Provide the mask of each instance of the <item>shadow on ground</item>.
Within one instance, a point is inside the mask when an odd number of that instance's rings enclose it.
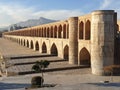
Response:
[[[17,89],[24,88],[30,86],[30,84],[26,84],[14,83],[1,83],[0,81],[0,90],[13,89]]]
[[[87,84],[99,86],[106,87],[116,87],[120,88],[120,83],[87,83]]]

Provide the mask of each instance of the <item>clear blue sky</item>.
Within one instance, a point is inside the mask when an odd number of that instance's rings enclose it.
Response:
[[[118,17],[120,14],[119,15],[120,9],[120,0],[0,0],[0,27],[9,25],[20,21],[24,21],[28,19],[33,19],[37,18],[42,17],[53,19],[61,20],[62,19],[67,19],[68,17],[77,16],[78,16],[89,13],[95,10],[108,9],[112,9],[118,12]]]

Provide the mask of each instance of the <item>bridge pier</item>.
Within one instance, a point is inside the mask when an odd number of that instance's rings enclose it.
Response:
[[[73,17],[69,18],[68,23],[69,21],[69,64],[77,64],[78,60],[78,17]]]
[[[114,22],[115,24],[114,17],[114,11],[112,10],[97,10],[99,11],[94,11],[92,14],[92,18],[91,31],[92,35],[91,33],[91,62],[92,66],[91,64],[92,72],[93,74],[102,75],[104,74],[104,67],[109,65],[113,65],[114,63],[113,64],[114,58],[114,43],[115,37],[114,33],[115,31]]]

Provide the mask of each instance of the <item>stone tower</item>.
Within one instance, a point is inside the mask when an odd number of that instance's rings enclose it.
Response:
[[[69,21],[69,64],[76,64],[78,60],[78,17],[73,17],[69,18],[68,23]]]
[[[99,10],[92,12],[91,21],[91,63],[92,73],[98,75],[103,75],[104,70],[103,69],[104,66],[112,65],[114,61],[114,41],[115,33],[114,35],[115,29],[115,21],[114,14],[115,14],[113,10]]]

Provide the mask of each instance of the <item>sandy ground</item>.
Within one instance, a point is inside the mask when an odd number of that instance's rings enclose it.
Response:
[[[44,84],[51,85],[55,85],[55,87],[47,87],[36,89],[32,89],[35,90],[120,90],[120,76],[113,76],[112,78],[109,76],[99,76],[88,74],[78,73],[80,72],[77,72],[81,70],[69,70],[65,71],[61,71],[45,73],[44,76],[45,81]],[[0,90],[25,90],[25,87],[30,87],[31,79],[34,76],[39,76],[42,74],[30,74],[28,75],[17,76],[7,77],[1,77],[0,80]],[[106,84],[107,83],[103,83],[103,81],[110,81],[110,83]]]

